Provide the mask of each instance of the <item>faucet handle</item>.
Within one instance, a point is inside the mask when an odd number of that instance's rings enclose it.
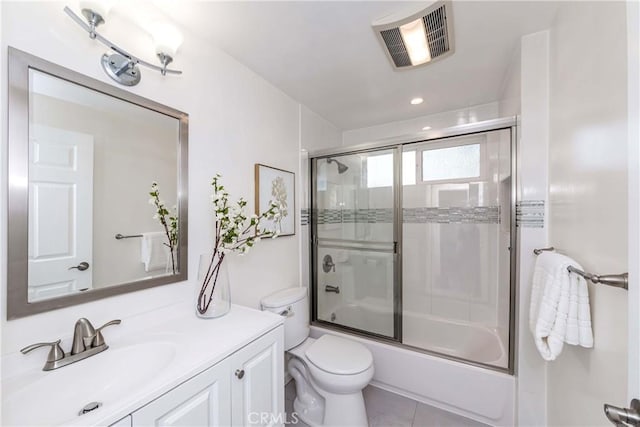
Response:
[[[26,354],[31,351],[37,348],[45,346],[51,346],[47,359],[47,362],[52,362],[60,360],[64,358],[65,354],[63,350],[60,345],[61,340],[59,338],[56,342],[42,343],[38,343],[30,345],[20,350],[22,354]]]
[[[117,325],[121,323],[121,319],[117,319],[108,322],[96,329],[96,332],[93,338],[91,347],[97,347],[105,344],[104,338],[101,332],[101,330],[108,326],[115,325]]]

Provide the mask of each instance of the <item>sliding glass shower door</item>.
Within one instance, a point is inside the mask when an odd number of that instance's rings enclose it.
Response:
[[[508,369],[511,292],[512,200],[512,173],[511,134],[508,129],[402,146],[404,155],[411,157],[412,181],[403,186],[402,206],[403,210],[403,314],[403,344],[478,363]]]
[[[374,337],[440,356],[507,371],[513,370],[515,262],[515,164],[513,128],[506,127],[424,141],[405,143],[389,148],[312,159],[312,270],[314,322]]]
[[[384,150],[314,159],[312,166],[314,211],[312,215],[314,231],[315,307],[315,319],[356,330],[389,338],[399,338],[399,288],[395,286],[397,273],[396,256],[398,232],[395,219],[398,210],[397,195],[394,183],[397,178],[397,149]]]

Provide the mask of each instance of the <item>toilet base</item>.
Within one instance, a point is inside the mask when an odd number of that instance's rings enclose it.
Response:
[[[322,423],[324,411],[324,405],[317,405],[313,406],[306,404],[296,397],[293,403],[293,407],[295,415],[298,419],[311,427],[320,427],[324,425]]]
[[[304,363],[295,357],[289,361],[288,369],[295,382],[297,396],[294,401],[295,416],[312,427],[322,427],[345,426],[364,427],[368,426],[368,421],[362,391],[346,394],[335,394],[318,389],[314,383]]]
[[[343,426],[364,427],[368,427],[368,420],[362,392],[360,391],[351,394],[331,395],[325,396],[325,413],[324,426]]]
[[[325,405],[308,405],[296,397],[293,403],[293,407],[297,418],[312,427],[332,427],[336,426],[345,427],[364,427],[368,426],[368,420],[362,392],[358,392],[348,395],[339,395],[334,399],[330,396],[325,396]]]

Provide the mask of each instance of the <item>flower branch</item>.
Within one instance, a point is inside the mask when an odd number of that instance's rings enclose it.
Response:
[[[249,218],[245,212],[247,201],[241,197],[235,204],[230,203],[228,193],[220,182],[221,175],[217,174],[212,180],[211,185],[213,189],[212,202],[216,221],[215,226],[215,235],[213,252],[209,266],[202,282],[197,302],[198,313],[204,314],[212,303],[214,291],[221,265],[226,255],[231,252],[235,252],[244,255],[257,243],[264,238],[276,238],[280,231],[280,223],[282,219],[282,204],[270,202],[269,208],[259,215],[251,215]],[[260,226],[265,220],[273,221],[274,229],[269,230]]]
[[[170,253],[172,270],[173,274],[176,274],[175,256],[178,240],[178,219],[176,206],[173,209],[173,214],[165,207],[164,203],[160,198],[158,184],[154,181],[151,186],[149,203],[156,208],[156,212],[153,217],[159,221],[163,227],[167,238],[167,242],[162,243],[168,247]]]

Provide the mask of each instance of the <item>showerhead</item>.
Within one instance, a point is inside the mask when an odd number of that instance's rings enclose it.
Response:
[[[331,158],[327,158],[327,164],[329,164],[333,162],[336,163],[336,164],[338,168],[338,173],[341,174],[345,173],[348,169],[348,166],[342,163],[335,159]]]

